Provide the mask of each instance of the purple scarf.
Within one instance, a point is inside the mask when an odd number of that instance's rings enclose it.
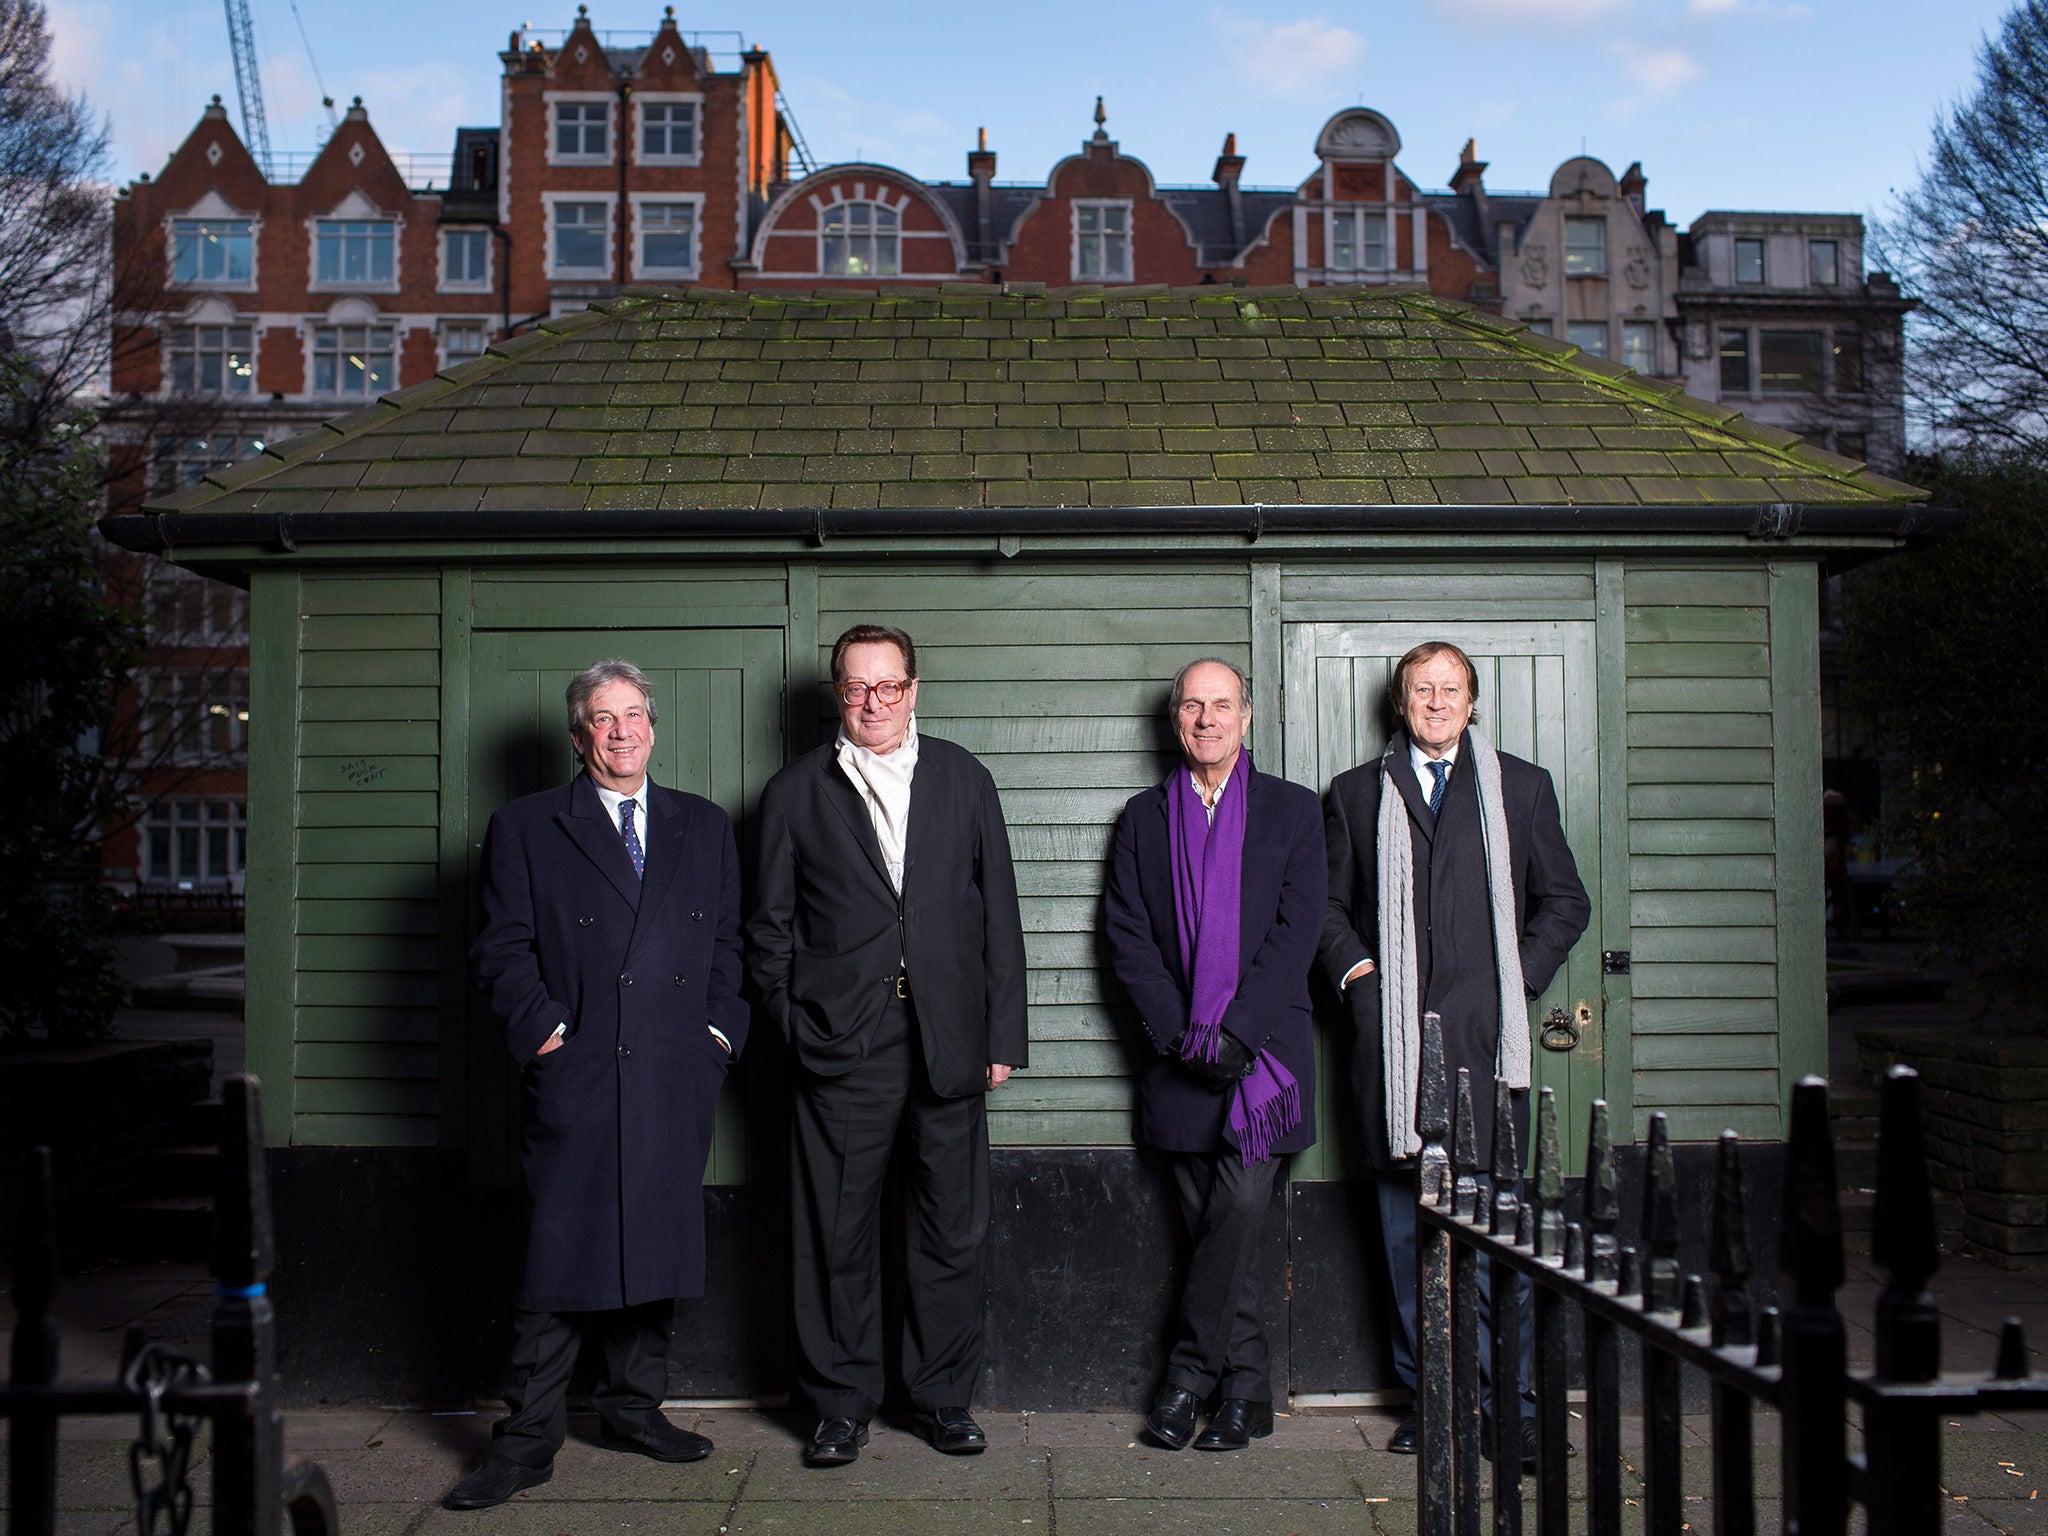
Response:
[[[1216,1061],[1219,1053],[1222,1016],[1236,996],[1240,953],[1241,884],[1250,773],[1249,752],[1241,752],[1211,822],[1186,766],[1177,766],[1167,784],[1170,853],[1181,960],[1189,982],[1190,1012],[1181,1050],[1184,1060]],[[1300,1123],[1299,1087],[1292,1075],[1271,1052],[1262,1049],[1232,1094],[1229,1119],[1245,1166],[1269,1159],[1273,1142]]]

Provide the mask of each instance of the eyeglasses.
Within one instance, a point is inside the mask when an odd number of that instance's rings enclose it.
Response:
[[[886,707],[895,705],[903,699],[913,684],[913,680],[883,680],[872,685],[862,682],[854,682],[836,685],[834,690],[841,701],[847,706],[858,707],[865,703],[871,691],[878,703]]]

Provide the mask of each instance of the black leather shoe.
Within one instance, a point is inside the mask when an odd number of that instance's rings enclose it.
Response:
[[[868,1423],[847,1417],[829,1417],[819,1421],[805,1448],[803,1459],[807,1466],[826,1467],[850,1464],[858,1459],[859,1450],[869,1442]]]
[[[1524,1469],[1535,1469],[1538,1459],[1536,1426],[1533,1417],[1525,1417],[1520,1420],[1520,1459]],[[1493,1432],[1490,1417],[1482,1417],[1481,1448],[1483,1458],[1492,1461]],[[1566,1440],[1566,1455],[1568,1459],[1577,1457],[1576,1447]]]
[[[529,1467],[492,1452],[445,1497],[444,1507],[459,1510],[471,1510],[491,1508],[503,1503],[522,1490],[549,1482],[552,1475],[552,1461],[539,1467]]]
[[[1418,1427],[1416,1417],[1411,1413],[1400,1421],[1393,1430],[1384,1448],[1389,1453],[1404,1455],[1416,1455],[1419,1448]]]
[[[608,1430],[603,1443],[609,1449],[638,1453],[662,1462],[679,1463],[699,1460],[709,1455],[714,1445],[709,1439],[693,1432],[680,1429],[658,1413],[644,1423],[626,1431]]]
[[[1183,1389],[1170,1387],[1162,1390],[1153,1409],[1144,1422],[1144,1430],[1155,1442],[1167,1449],[1177,1451],[1185,1448],[1194,1436],[1199,1402],[1193,1394]]]
[[[920,1411],[913,1416],[917,1426],[926,1436],[933,1448],[945,1454],[956,1455],[978,1454],[987,1448],[988,1442],[984,1432],[965,1407],[940,1407],[927,1411]]]
[[[1243,1399],[1225,1398],[1207,1428],[1194,1442],[1196,1449],[1206,1451],[1232,1451],[1245,1449],[1252,1439],[1270,1436],[1273,1431],[1273,1411],[1271,1403]]]

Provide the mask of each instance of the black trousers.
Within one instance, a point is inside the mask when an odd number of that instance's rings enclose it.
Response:
[[[514,1312],[514,1339],[502,1394],[510,1413],[493,1427],[492,1451],[525,1466],[548,1465],[566,1438],[567,1394],[582,1335],[589,1333],[601,1349],[605,1367],[592,1399],[607,1432],[629,1434],[659,1415],[667,1383],[666,1361],[674,1302],[665,1300],[612,1311],[582,1313]]]
[[[989,1151],[984,1097],[942,1098],[929,1085],[913,1004],[892,998],[861,1066],[838,1078],[797,1073],[793,1106],[792,1255],[799,1384],[820,1416],[868,1420],[881,1405],[885,1391],[881,1269],[882,1204],[885,1179],[900,1141],[904,1152],[906,1318],[901,1359],[912,1404],[924,1410],[970,1404],[982,1363],[984,1251],[990,1220]]]
[[[1379,1171],[1376,1180],[1384,1249],[1395,1306],[1390,1325],[1390,1338],[1397,1374],[1412,1391],[1416,1384],[1416,1325],[1418,1297],[1417,1241],[1419,1176],[1414,1162]],[[1479,1357],[1482,1407],[1490,1413],[1492,1400],[1492,1316],[1490,1267],[1483,1259],[1479,1266],[1481,1296]],[[1530,1282],[1517,1276],[1517,1293],[1520,1306],[1520,1372],[1523,1401],[1533,1402],[1533,1308]],[[1490,1179],[1480,1176],[1481,1189],[1490,1189]]]
[[[1165,1382],[1205,1400],[1221,1386],[1221,1396],[1269,1403],[1272,1398],[1268,1350],[1260,1315],[1257,1250],[1282,1158],[1272,1157],[1246,1168],[1234,1147],[1211,1153],[1174,1154],[1172,1170],[1182,1216],[1193,1246],[1176,1314]]]

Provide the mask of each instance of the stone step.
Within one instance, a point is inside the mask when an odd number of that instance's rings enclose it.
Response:
[[[217,1148],[223,1121],[223,1103],[217,1096],[185,1103],[177,1108],[172,1121],[173,1133],[178,1144]]]
[[[1839,1196],[1844,1246],[1849,1253],[1870,1255],[1876,1200],[1875,1190],[1853,1186],[1846,1183]],[[1945,1255],[1960,1252],[1964,1245],[1965,1212],[1962,1200],[1953,1193],[1937,1190],[1934,1195],[1934,1213],[1938,1245]]]
[[[210,1143],[169,1147],[150,1156],[146,1165],[148,1192],[153,1195],[170,1196],[196,1196],[211,1200],[217,1187],[219,1162],[217,1147]]]

